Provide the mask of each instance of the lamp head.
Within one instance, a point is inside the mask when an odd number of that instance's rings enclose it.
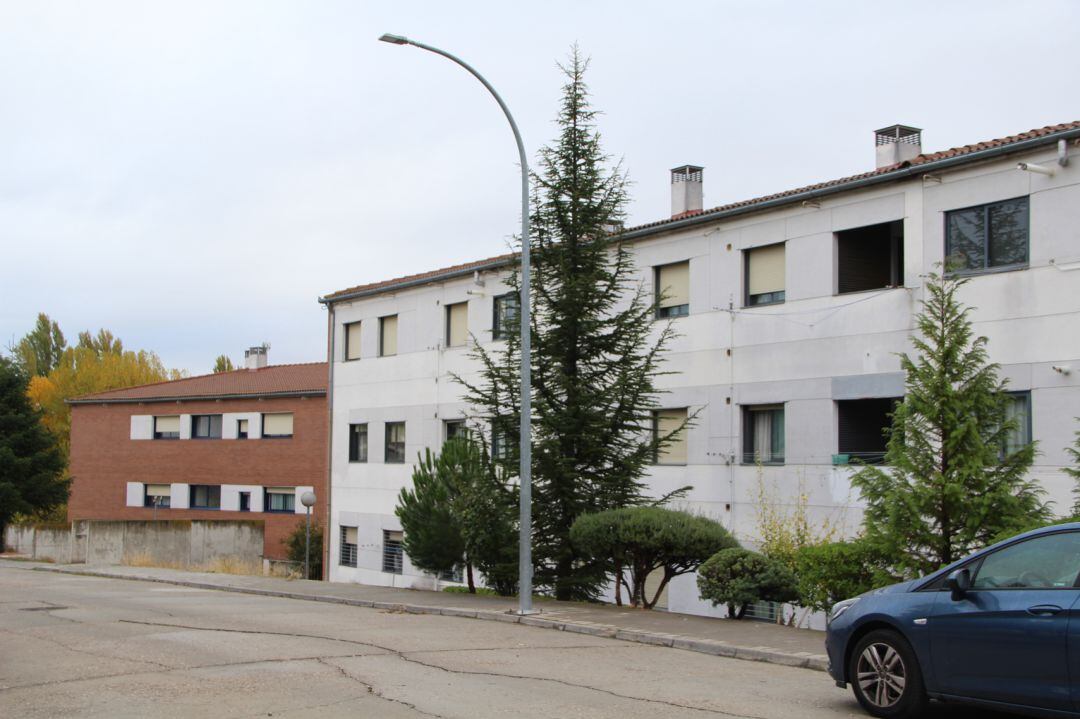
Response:
[[[385,42],[393,44],[402,45],[408,44],[408,39],[403,36],[387,33],[379,36],[379,40]]]
[[[316,497],[314,493],[310,491],[305,491],[301,496],[301,501],[302,505],[309,508],[313,506],[316,502]]]

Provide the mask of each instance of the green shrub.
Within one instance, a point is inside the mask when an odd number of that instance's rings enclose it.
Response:
[[[323,531],[321,526],[314,518],[311,523],[309,570],[308,579],[322,579],[323,538]],[[293,531],[282,540],[286,547],[288,560],[299,563],[301,573],[305,556],[306,536],[306,524],[303,520],[298,523]]]
[[[698,571],[698,584],[701,598],[711,601],[713,605],[726,604],[730,617],[742,620],[749,605],[758,601],[789,602],[797,600],[796,579],[794,573],[780,562],[768,558],[761,554],[740,548],[730,548],[718,552],[701,565]]]
[[[859,595],[874,588],[895,582],[896,578],[889,574],[884,556],[865,539],[857,539],[810,546],[800,549],[795,556],[799,602],[802,606],[821,611],[828,611],[836,602]]]
[[[583,515],[576,520],[570,531],[571,544],[582,556],[605,563],[628,590],[631,604],[646,609],[653,607],[672,578],[696,570],[706,559],[722,549],[738,545],[722,525],[711,519],[661,507],[628,507]],[[645,585],[648,575],[659,570],[664,571],[660,582],[652,597],[646,596]],[[626,582],[624,572],[629,573],[630,581]]]

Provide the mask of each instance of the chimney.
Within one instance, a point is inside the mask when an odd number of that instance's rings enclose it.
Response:
[[[264,343],[259,346],[254,346],[245,351],[245,360],[246,368],[253,371],[267,366],[268,362],[268,351],[270,347],[269,343]]]
[[[690,165],[685,165],[671,169],[671,208],[672,217],[677,217],[689,212],[699,211],[703,209],[703,167]]]
[[[921,136],[922,129],[898,124],[875,131],[876,159],[876,168],[882,168],[912,159],[922,153]]]

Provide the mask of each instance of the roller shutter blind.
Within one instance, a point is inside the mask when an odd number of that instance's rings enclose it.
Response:
[[[263,429],[262,434],[265,436],[292,436],[293,432],[293,413],[263,414]]]
[[[658,304],[662,308],[689,305],[689,262],[683,262],[664,266],[658,268],[658,282],[660,294],[662,298]]]
[[[750,296],[777,292],[785,291],[785,244],[779,244],[751,250],[749,256],[748,283],[748,292]]]
[[[176,415],[174,416],[158,416],[154,418],[154,431],[159,433],[172,432],[179,433],[180,429],[180,417]]]
[[[361,337],[360,333],[361,327],[361,322],[353,322],[345,325],[345,360],[354,360],[360,358],[360,341]]]
[[[447,344],[451,347],[463,346],[466,344],[468,332],[468,302],[464,302],[447,306]]]
[[[398,317],[395,315],[380,318],[380,356],[389,356],[397,354],[397,337]]]
[[[688,455],[687,450],[687,433],[685,429],[675,436],[670,444],[658,451],[657,458],[657,464],[686,464]],[[687,409],[667,409],[655,411],[654,420],[657,435],[661,437],[665,436],[676,430],[687,421]]]

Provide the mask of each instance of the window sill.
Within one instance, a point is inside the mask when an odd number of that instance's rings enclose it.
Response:
[[[363,459],[365,460],[356,460],[350,459],[348,464],[367,464],[369,460]]]
[[[151,438],[156,441],[172,441],[179,440],[179,437],[160,437],[154,436],[156,437]]]
[[[1026,263],[1008,265],[996,267],[990,267],[979,269],[970,269],[949,271],[945,273],[945,277],[971,277],[1021,271],[1030,269],[1030,263]]]
[[[288,515],[295,514],[297,513],[293,510],[282,510],[264,509],[262,513],[271,514],[284,514]]]
[[[187,509],[199,511],[220,511],[221,507],[213,507],[195,506],[191,506]]]
[[[865,294],[873,292],[881,292],[905,289],[905,285],[891,285],[879,287],[855,290],[851,290],[844,292],[840,292],[838,291],[833,294],[834,297],[845,297],[858,294]]]
[[[785,466],[786,463],[783,461],[773,461],[751,462],[742,461],[738,464],[745,467],[766,466],[776,467],[779,466]]]
[[[781,300],[776,300],[754,304],[744,304],[742,309],[750,309],[773,306],[786,304],[786,298]]]
[[[265,434],[260,437],[263,439],[278,439],[276,440],[285,439],[292,439],[294,435],[265,435]]]
[[[690,466],[688,462],[675,463],[673,462],[654,462],[649,465],[655,467],[683,467]]]

